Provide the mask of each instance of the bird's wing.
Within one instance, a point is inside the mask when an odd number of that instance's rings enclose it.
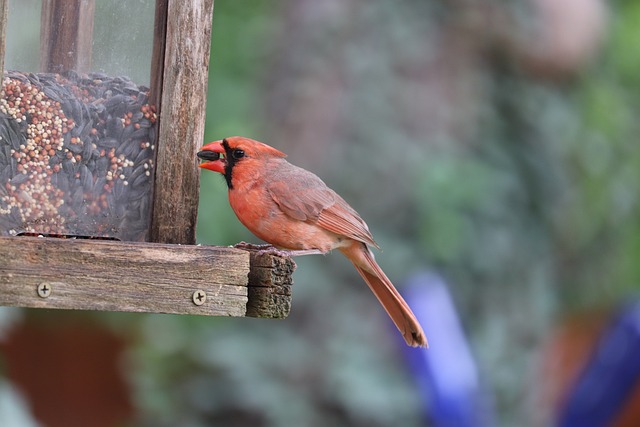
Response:
[[[336,200],[334,204],[321,211],[317,221],[318,225],[328,230],[338,234],[344,235],[350,238],[379,248],[377,244],[374,240],[366,224],[355,210],[345,201],[338,195],[334,193]]]
[[[300,221],[312,222],[329,231],[379,248],[375,242],[366,224],[355,210],[349,206],[347,202],[327,186],[322,180],[312,173],[300,168],[290,165],[297,171],[281,176],[274,176],[268,186],[268,191],[272,199],[287,216]],[[287,179],[294,175],[296,179]]]
[[[310,172],[292,165],[288,164],[289,168],[288,173],[281,173],[283,168],[269,178],[267,189],[272,199],[287,216],[300,221],[308,221],[315,222],[318,218],[323,210],[335,203],[335,192],[328,188],[320,178]]]

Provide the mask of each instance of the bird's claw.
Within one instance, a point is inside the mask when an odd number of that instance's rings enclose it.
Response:
[[[303,250],[293,250],[279,249],[269,244],[255,244],[249,243],[242,241],[242,242],[235,244],[234,248],[246,250],[254,252],[258,255],[272,255],[282,257],[291,257],[304,255],[319,254],[324,254],[323,252],[315,249]]]
[[[234,248],[255,251],[268,250],[269,248],[278,249],[273,246],[269,244],[254,244],[241,241],[233,246]]]
[[[234,248],[246,250],[254,252],[258,255],[271,255],[283,257],[291,257],[291,251],[283,250],[277,248],[272,245],[268,244],[256,244],[248,243],[243,241],[234,245]]]

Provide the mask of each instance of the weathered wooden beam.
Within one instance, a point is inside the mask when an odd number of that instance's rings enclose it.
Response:
[[[0,237],[0,305],[24,307],[86,310],[166,313],[220,316],[287,317],[290,305],[290,288],[293,260],[262,254],[251,265],[249,252],[228,247],[135,243],[99,240],[26,237]],[[259,288],[256,294],[253,287]]]
[[[93,35],[95,7],[95,0],[43,0],[41,16],[40,57],[40,68],[42,72],[51,72],[58,73],[68,70],[74,70],[81,73],[87,73],[91,66]]]
[[[149,101],[151,105],[155,105],[159,113],[161,110],[161,100],[164,69],[165,49],[165,45],[167,26],[168,0],[156,0],[154,17],[153,40],[150,75],[150,90]]]
[[[185,1],[169,0],[167,13],[162,89],[159,119],[159,137],[156,146],[157,154],[154,183],[154,193],[150,237],[151,242],[186,244],[195,244],[195,230],[198,204],[199,172],[195,155],[198,148],[203,142],[213,8],[213,0],[189,0]],[[156,45],[160,36],[156,35]]]

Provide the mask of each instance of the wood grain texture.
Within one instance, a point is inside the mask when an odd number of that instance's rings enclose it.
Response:
[[[8,4],[8,0],[0,0],[0,76],[4,71],[4,60],[6,48],[6,34],[7,18]]]
[[[246,310],[249,267],[249,254],[244,251],[226,247],[188,246],[91,240],[24,237],[0,237],[0,305],[46,308],[189,314],[225,316],[245,316]],[[206,302],[200,306],[193,304],[192,295],[197,289],[207,293]],[[37,289],[42,283],[50,288],[50,296],[43,298],[38,296]]]
[[[263,254],[259,255],[255,251],[251,251],[249,281],[249,289],[246,315],[251,317],[270,318],[286,318],[290,313],[292,297],[291,288],[293,283],[292,275],[297,266],[291,258]]]
[[[85,73],[89,71],[91,66],[94,19],[95,9],[95,0],[42,0],[40,44],[40,68],[42,72],[51,72],[58,73],[68,70],[74,70],[80,73]]]
[[[0,237],[0,306],[85,310],[163,313],[222,316],[245,316],[269,318],[284,318],[288,316],[291,305],[292,274],[296,266],[292,259],[267,254],[257,255],[253,252],[227,247],[159,244],[80,239],[21,237]],[[193,303],[193,293],[204,290],[207,299],[201,306]],[[38,295],[38,286],[44,286],[48,296],[44,298]]]
[[[150,238],[152,242],[189,244],[195,243],[195,228],[197,216],[199,181],[199,173],[195,154],[203,141],[213,7],[213,0],[169,0],[166,24],[166,34],[159,125],[159,135],[154,185],[154,198]]]
[[[164,68],[165,48],[166,33],[168,6],[168,0],[156,0],[155,8],[151,65],[150,76],[150,88],[149,103],[156,106],[159,112],[161,109],[161,100],[163,77]]]

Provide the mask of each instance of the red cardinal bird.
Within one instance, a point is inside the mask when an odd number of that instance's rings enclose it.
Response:
[[[224,174],[228,186],[230,204],[241,223],[259,238],[279,248],[289,250],[294,255],[317,253],[323,254],[338,248],[353,264],[385,309],[409,345],[427,347],[427,340],[419,323],[407,304],[376,262],[368,245],[378,247],[365,223],[354,209],[318,177],[311,172],[295,166],[285,160],[286,155],[274,148],[254,140],[237,136],[206,144],[197,155],[203,162],[200,167]]]

